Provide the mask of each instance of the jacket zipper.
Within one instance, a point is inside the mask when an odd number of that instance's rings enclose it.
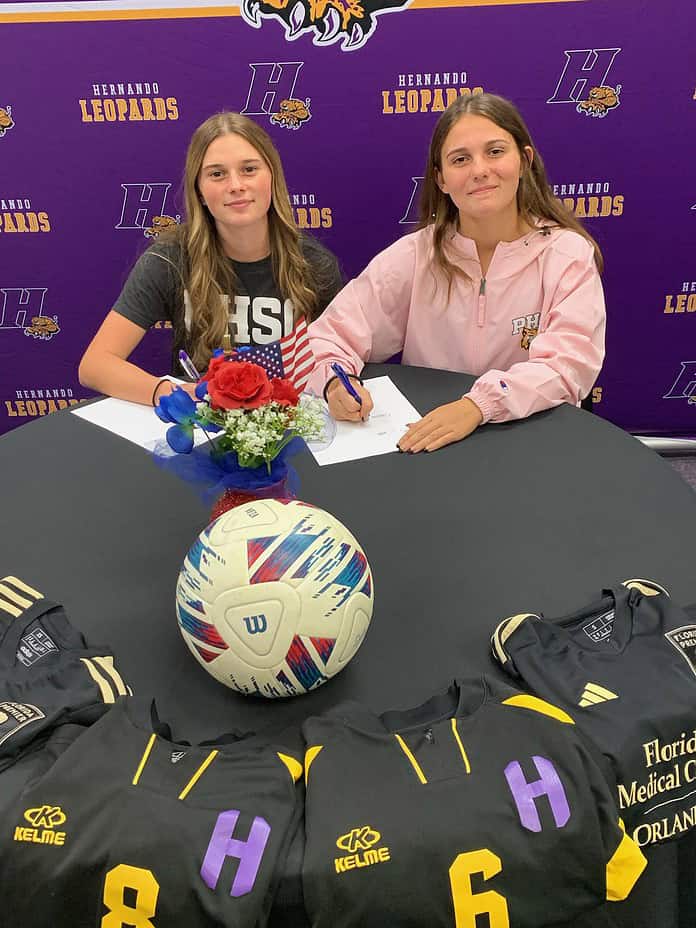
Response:
[[[478,300],[478,305],[477,324],[480,328],[484,326],[486,305],[486,277],[481,278]]]

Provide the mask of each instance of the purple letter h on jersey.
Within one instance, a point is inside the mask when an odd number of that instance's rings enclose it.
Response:
[[[219,814],[206,852],[200,873],[203,880],[210,889],[215,890],[226,857],[238,857],[239,865],[229,894],[235,898],[249,893],[252,889],[260,866],[263,854],[271,829],[266,820],[259,816],[255,817],[246,840],[240,840],[232,837],[240,812],[236,810],[229,810]]]
[[[536,806],[535,800],[545,794],[548,798],[557,828],[564,827],[570,817],[570,809],[563,785],[551,761],[539,756],[531,757],[541,778],[528,783],[525,779],[520,763],[514,760],[507,765],[504,772],[518,810],[522,825],[530,831],[537,832],[543,830]]]

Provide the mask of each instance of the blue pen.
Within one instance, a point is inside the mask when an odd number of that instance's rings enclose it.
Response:
[[[331,368],[334,372],[348,393],[357,401],[360,406],[362,406],[362,399],[353,386],[350,379],[340,364],[334,362],[331,364]]]
[[[179,350],[178,354],[179,362],[182,368],[187,375],[194,380],[198,381],[200,379],[200,375],[188,354],[183,350]]]

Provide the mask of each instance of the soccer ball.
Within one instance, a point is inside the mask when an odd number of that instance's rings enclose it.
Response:
[[[176,592],[176,609],[180,630],[195,659],[216,679],[239,692],[273,697],[297,695],[318,687],[344,667],[356,653],[368,629],[373,607],[373,583],[370,569],[361,546],[340,521],[327,512],[298,500],[262,499],[233,508],[209,525],[190,548],[180,572]]]

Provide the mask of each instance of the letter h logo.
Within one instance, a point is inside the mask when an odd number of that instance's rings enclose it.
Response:
[[[249,893],[253,888],[271,830],[270,825],[260,815],[254,818],[246,840],[239,839],[232,836],[240,814],[239,810],[228,810],[219,814],[204,858],[200,874],[204,882],[211,890],[215,890],[225,861],[229,857],[236,858],[239,862],[230,892],[231,897],[239,897]]]
[[[0,329],[7,328],[24,328],[27,324],[27,313],[31,317],[43,314],[43,307],[47,288],[36,287],[30,288],[21,287],[17,288],[0,288]]]
[[[279,110],[280,101],[293,98],[299,71],[305,62],[266,62],[264,63],[249,63],[252,73],[246,102],[240,113],[249,116],[269,115]]]
[[[663,399],[679,398],[684,399],[690,399],[696,392],[696,361],[682,361],[680,370],[674,382],[668,391],[663,397]]]
[[[514,799],[522,825],[530,831],[537,832],[543,830],[536,804],[536,799],[547,796],[555,823],[557,828],[564,827],[570,818],[570,810],[564,787],[556,770],[551,761],[539,756],[533,756],[532,759],[540,776],[538,780],[527,782],[519,761],[512,761],[507,765],[504,772]]]
[[[144,183],[132,184],[120,184],[124,191],[121,217],[115,228],[120,229],[137,229],[142,230],[147,226],[151,226],[153,216],[162,216],[165,212],[165,206],[168,192],[171,187],[171,183]]]
[[[565,50],[566,62],[553,94],[546,103],[576,103],[584,97],[588,97],[589,91],[594,87],[604,85],[611,67],[621,48],[608,48],[604,49],[589,49]]]

